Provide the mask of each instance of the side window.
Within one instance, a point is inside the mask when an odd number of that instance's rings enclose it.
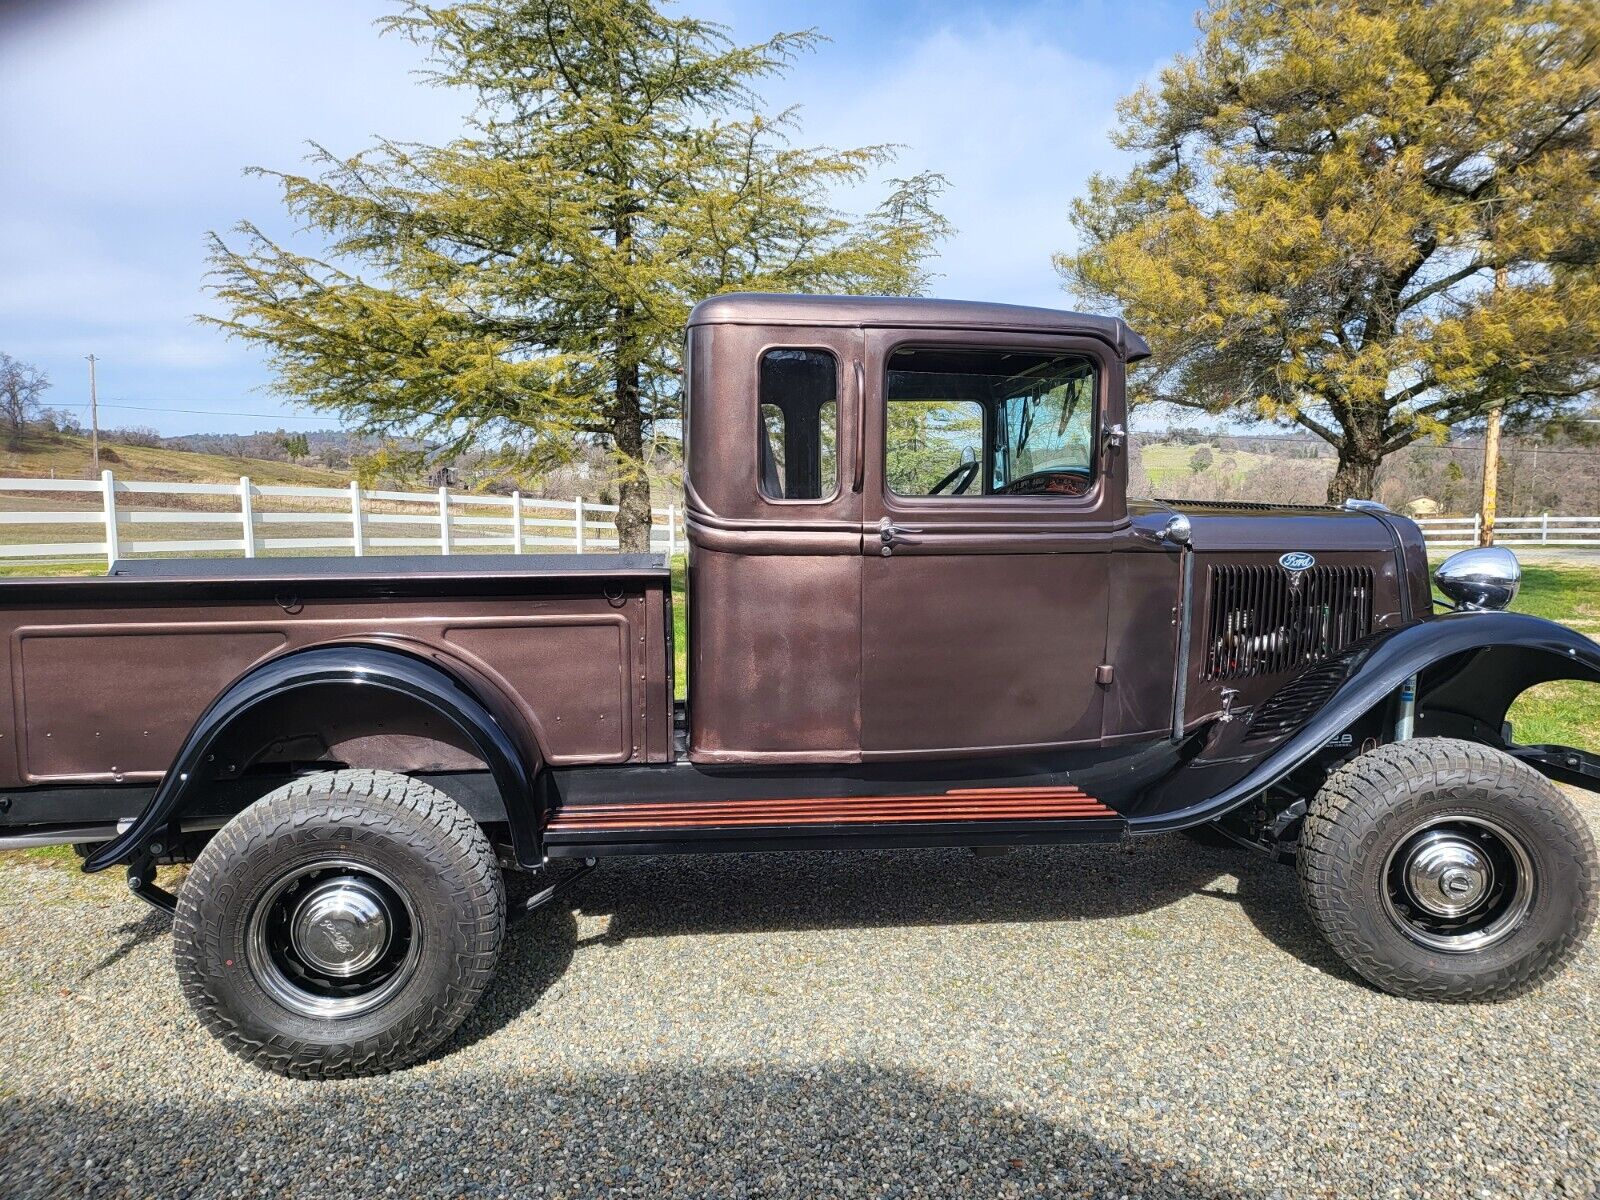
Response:
[[[838,488],[837,438],[838,434],[837,361],[830,352],[807,349],[783,349],[765,351],[760,362],[759,385],[758,481],[762,497],[774,500],[820,500],[830,498]]]
[[[1081,355],[1026,351],[943,348],[903,348],[890,355],[886,392],[886,478],[889,488],[900,496],[1085,495],[1094,482],[1094,427],[1097,387],[1093,361]]]

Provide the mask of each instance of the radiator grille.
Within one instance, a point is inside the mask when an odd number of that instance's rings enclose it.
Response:
[[[1294,574],[1274,565],[1221,565],[1209,567],[1209,607],[1204,678],[1210,680],[1242,679],[1297,670],[1334,655],[1371,632],[1373,615],[1373,570],[1365,566],[1317,566]]]

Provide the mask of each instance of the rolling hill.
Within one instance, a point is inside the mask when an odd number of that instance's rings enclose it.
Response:
[[[127,479],[160,482],[234,483],[244,474],[259,484],[346,487],[351,475],[315,466],[304,466],[265,459],[206,454],[160,447],[133,446],[101,439],[102,466]],[[19,450],[0,449],[0,476],[40,478],[93,478],[90,439],[73,435],[28,436]]]

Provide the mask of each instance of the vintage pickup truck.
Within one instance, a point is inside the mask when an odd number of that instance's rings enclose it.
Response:
[[[1600,863],[1586,822],[1552,780],[1596,789],[1600,759],[1574,747],[1515,745],[1505,715],[1521,691],[1552,678],[1600,682],[1600,646],[1551,622],[1508,612],[1519,570],[1505,550],[1466,551],[1439,571],[1448,612],[1436,615],[1420,531],[1376,503],[1299,508],[1129,500],[1124,371],[1148,349],[1121,320],[1002,305],[923,300],[728,295],[694,309],[685,348],[689,634],[687,704],[674,704],[671,577],[659,558],[618,555],[125,563],[105,577],[0,583],[9,685],[0,690],[0,844],[78,843],[90,872],[125,865],[133,892],[171,910],[178,978],[199,1019],[236,1054],[284,1074],[329,1078],[387,1071],[433,1052],[470,1010],[493,973],[508,915],[502,870],[537,873],[523,909],[545,902],[605,855],[1101,842],[1203,827],[1296,862],[1313,921],[1356,972],[1391,993],[1443,1000],[1499,999],[1534,985],[1568,961],[1594,922]],[[174,897],[155,883],[157,865],[192,862]]]

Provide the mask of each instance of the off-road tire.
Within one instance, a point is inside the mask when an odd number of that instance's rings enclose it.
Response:
[[[1526,992],[1555,974],[1578,950],[1595,922],[1600,875],[1594,838],[1584,818],[1565,795],[1537,771],[1497,749],[1453,739],[1431,738],[1388,744],[1361,755],[1332,773],[1309,806],[1296,856],[1303,895],[1315,925],[1350,967],[1379,989],[1405,997],[1453,1002],[1498,1001]],[[1385,906],[1386,863],[1408,831],[1437,816],[1446,820],[1457,814],[1495,821],[1520,839],[1533,864],[1534,892],[1526,916],[1498,942],[1480,950],[1450,953],[1416,943]]]
[[[386,1073],[424,1058],[453,1032],[474,1006],[494,972],[504,936],[506,905],[502,877],[492,848],[474,819],[446,794],[406,775],[381,771],[348,770],[308,775],[263,797],[224,826],[199,855],[179,891],[173,930],[176,967],[184,996],[202,1022],[230,1051],[257,1066],[293,1078],[342,1078]],[[252,969],[245,945],[252,909],[284,876],[320,858],[339,858],[373,866],[404,890],[421,934],[418,955],[403,987],[380,1007],[353,1017],[313,1018],[276,1003]]]

